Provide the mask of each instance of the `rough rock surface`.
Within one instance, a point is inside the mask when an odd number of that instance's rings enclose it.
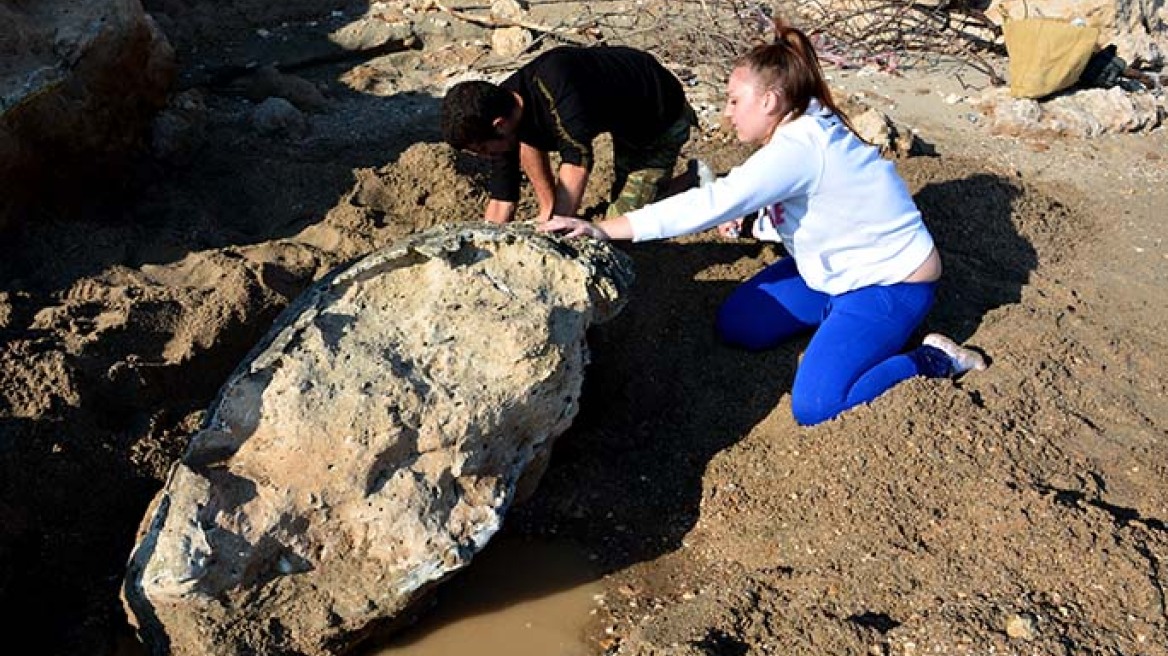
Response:
[[[43,178],[73,173],[117,175],[118,166],[110,166],[144,143],[153,114],[163,105],[174,74],[174,52],[137,0],[97,0],[80,3],[70,0],[46,0],[33,3],[6,3],[0,7],[0,179],[5,181],[5,193],[0,196],[0,228],[22,213],[39,188],[47,185]]]
[[[1146,132],[1159,127],[1167,113],[1163,100],[1149,93],[1129,93],[1118,87],[1108,89],[1084,89],[1061,94],[1044,101],[1013,98],[1005,88],[990,88],[971,101],[971,105],[987,116],[990,132],[997,135],[1033,137],[1067,136],[1078,137],[1096,137],[1106,133]]]
[[[125,580],[124,601],[143,638],[156,654],[337,654],[399,617],[434,585],[468,563],[498,529],[509,506],[534,489],[555,439],[575,417],[587,357],[586,328],[619,312],[633,277],[628,257],[593,240],[560,242],[521,224],[500,228],[476,225],[438,227],[368,256],[323,278],[294,302],[222,389],[206,420],[147,513]]]

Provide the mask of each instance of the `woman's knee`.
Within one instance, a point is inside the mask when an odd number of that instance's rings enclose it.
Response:
[[[840,414],[845,409],[834,403],[827,403],[810,395],[803,395],[792,392],[792,413],[797,423],[803,426],[812,426],[829,420]]]
[[[766,319],[771,313],[760,311],[759,303],[774,302],[764,294],[755,290],[741,289],[730,296],[720,307],[715,320],[715,329],[720,339],[730,345],[750,350],[763,350],[774,346],[782,339],[772,322]]]

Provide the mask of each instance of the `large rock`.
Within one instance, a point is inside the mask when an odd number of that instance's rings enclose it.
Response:
[[[985,15],[999,24],[1004,20],[1003,14],[1015,19],[1029,15],[1070,20],[1081,19],[1090,25],[1101,29],[1100,46],[1115,43],[1119,55],[1129,62],[1143,62],[1153,66],[1163,66],[1168,49],[1168,6],[1164,0],[993,0]]]
[[[1162,100],[1150,93],[1129,93],[1118,87],[1107,89],[1086,89],[1060,94],[1043,101],[1013,98],[1007,89],[991,87],[971,101],[971,105],[986,115],[990,132],[999,135],[1043,138],[1052,136],[1095,137],[1106,133],[1147,132],[1160,126],[1168,112]]]
[[[40,191],[55,184],[45,179],[56,176],[66,189],[75,189],[77,180],[101,174],[113,175],[126,152],[145,146],[149,123],[164,101],[174,74],[173,50],[136,0],[40,0],[0,4],[0,180],[4,180],[4,193],[0,195],[0,228],[4,227]]]
[[[537,482],[555,439],[575,416],[587,358],[586,329],[618,312],[633,278],[629,260],[606,244],[589,240],[564,242],[536,233],[528,226],[442,226],[363,258],[315,283],[279,318],[270,333],[224,385],[206,420],[145,516],[123,588],[127,611],[154,654],[222,656],[236,654],[333,654],[346,651],[370,633],[391,625],[437,583],[466,565],[500,527],[505,511]]]

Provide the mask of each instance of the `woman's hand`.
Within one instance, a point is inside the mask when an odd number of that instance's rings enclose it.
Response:
[[[722,223],[717,226],[717,231],[722,238],[734,239],[739,237],[743,226],[743,218],[738,218],[733,220]]]
[[[539,232],[562,232],[564,237],[573,238],[583,236],[587,236],[604,241],[609,240],[609,235],[596,224],[573,217],[554,215],[549,219],[536,225]]]

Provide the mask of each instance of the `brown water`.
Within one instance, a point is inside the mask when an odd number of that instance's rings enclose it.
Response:
[[[463,572],[441,586],[436,595],[436,603],[418,623],[392,638],[361,650],[357,656],[450,656],[456,654],[480,656],[590,656],[600,651],[585,640],[584,632],[598,604],[602,590],[596,573],[585,554],[569,544],[498,537]],[[136,640],[126,639],[116,650],[117,656],[143,656],[148,652]]]
[[[477,556],[471,566],[439,589],[437,604],[418,624],[392,639],[364,652],[362,656],[449,656],[457,653],[478,656],[587,656],[597,653],[597,648],[588,644],[582,636],[601,595],[601,587],[584,554],[569,545],[501,537]]]

